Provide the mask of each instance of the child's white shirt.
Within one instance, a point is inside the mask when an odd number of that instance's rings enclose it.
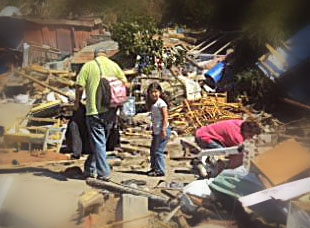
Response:
[[[151,116],[152,124],[153,134],[157,135],[160,134],[160,133],[162,129],[162,123],[163,117],[161,109],[165,107],[167,107],[167,105],[165,101],[162,99],[160,98],[152,105],[151,110]],[[167,125],[168,127],[168,122]]]

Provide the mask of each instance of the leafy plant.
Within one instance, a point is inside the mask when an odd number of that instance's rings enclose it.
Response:
[[[169,67],[173,64],[181,64],[184,55],[181,50],[177,50],[164,47],[162,37],[162,31],[157,25],[155,20],[149,17],[139,17],[129,20],[125,21],[115,24],[111,29],[112,35],[112,39],[117,41],[121,50],[126,53],[126,55],[133,58],[137,58],[139,68],[142,73],[149,74],[154,70],[158,68],[162,68],[164,64],[164,67]]]
[[[249,99],[249,103],[255,103],[257,107],[262,108],[276,102],[275,99],[277,99],[279,91],[277,90],[276,85],[259,70],[254,68],[251,69],[248,69],[240,73],[233,77],[234,93],[240,95],[246,95]]]

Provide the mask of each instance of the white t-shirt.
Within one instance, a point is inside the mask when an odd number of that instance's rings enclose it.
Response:
[[[160,134],[162,127],[162,120],[163,118],[161,109],[164,107],[168,107],[167,106],[166,102],[162,99],[160,98],[156,101],[157,102],[153,104],[151,108],[151,115],[152,125],[153,133],[156,135]],[[168,127],[168,122],[167,125]]]

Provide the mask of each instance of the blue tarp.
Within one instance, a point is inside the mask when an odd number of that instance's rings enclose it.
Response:
[[[304,61],[310,57],[310,24],[298,32],[292,37],[285,42],[289,48],[283,46],[275,49],[284,60],[285,60],[286,64],[285,64],[277,57],[273,54],[269,54],[269,55],[265,60],[261,62],[257,62],[256,64],[264,73],[266,75],[273,80],[280,77],[286,72],[300,63]],[[273,74],[270,69],[274,72]]]

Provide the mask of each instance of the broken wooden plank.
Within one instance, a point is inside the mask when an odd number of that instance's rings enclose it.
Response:
[[[122,224],[131,222],[141,220],[155,216],[154,215],[152,212],[151,214],[143,216],[136,218],[130,219],[119,221],[104,225],[102,228],[106,228],[113,227],[118,225],[122,225]]]
[[[33,78],[33,77],[26,74],[22,72],[16,70],[13,72],[24,77],[36,83],[53,91],[61,95],[66,97],[70,100],[74,101],[74,98],[73,98],[65,93],[45,83],[44,83],[37,79]]]
[[[295,198],[306,193],[310,192],[310,177],[288,183],[274,187],[270,188],[245,196],[239,198],[239,200],[245,208],[246,207],[252,206],[265,201],[272,199],[278,200],[285,201]]]
[[[120,184],[113,181],[108,182],[102,181],[95,179],[90,178],[86,180],[87,184],[94,187],[105,189],[109,191],[118,193],[122,194],[126,193],[136,195],[147,197],[149,200],[165,205],[167,205],[169,198],[164,197],[153,193],[123,185]]]
[[[190,63],[196,67],[201,70],[205,69],[199,65],[196,61],[187,55],[185,57],[187,61],[188,59],[189,63]]]
[[[40,73],[49,75],[51,74],[56,75],[61,77],[65,76],[66,77],[74,77],[76,73],[65,70],[46,69],[39,65],[36,65],[34,64],[28,67],[24,68],[25,70],[31,72],[31,71],[35,71]]]
[[[288,68],[288,65],[286,61],[283,57],[284,56],[281,56],[279,52],[270,45],[271,44],[266,43],[265,45],[268,50],[287,68]]]
[[[199,54],[211,46],[217,42],[217,40],[214,40],[214,41],[210,43],[198,51],[194,53],[196,54]]]
[[[215,52],[214,55],[217,55],[219,53],[231,44],[231,42],[229,42],[227,43]]]
[[[259,60],[262,65],[269,71],[270,71],[272,75],[276,78],[280,77],[279,76],[279,74],[275,72],[272,68],[263,61]]]
[[[181,209],[181,205],[179,205],[171,211],[164,219],[163,221],[164,223],[168,223],[171,219],[173,217],[174,217],[177,212]]]
[[[49,118],[33,117],[28,117],[26,118],[30,121],[43,122],[48,122],[59,123],[60,120],[59,119]]]
[[[307,110],[310,110],[310,106],[305,104],[303,104],[299,102],[292,100],[293,99],[284,98],[283,101],[285,101],[285,102],[296,106]]]
[[[195,50],[196,50],[206,43],[208,41],[204,41],[202,42],[198,45],[197,45],[188,51],[188,53],[190,53]]]

